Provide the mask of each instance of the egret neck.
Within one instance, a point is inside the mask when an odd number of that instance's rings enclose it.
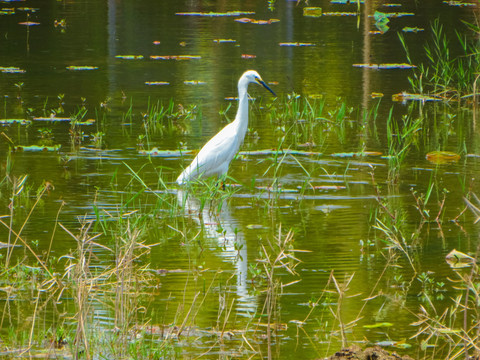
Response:
[[[243,143],[248,127],[248,113],[249,111],[247,86],[239,81],[238,86],[239,102],[236,116],[234,121],[237,123],[236,126],[238,129],[239,147]]]

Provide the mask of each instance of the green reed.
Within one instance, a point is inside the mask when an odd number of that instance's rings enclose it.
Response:
[[[387,120],[387,130],[388,152],[390,179],[396,181],[401,166],[404,162],[407,156],[413,147],[419,148],[419,140],[422,135],[422,131],[424,120],[421,118],[414,119],[410,114],[406,115],[403,115],[401,121],[396,121],[393,116],[393,108],[391,108]]]
[[[159,101],[155,103],[151,103],[149,98],[146,112],[142,113],[142,118],[143,124],[146,134],[171,135],[185,132],[185,121],[199,119],[201,118],[201,113],[197,105],[188,106],[184,106],[180,104],[175,104],[172,98],[166,105]]]
[[[448,36],[438,18],[431,24],[432,38],[424,47],[426,61],[420,64],[414,71],[413,76],[408,78],[414,91],[421,93],[430,93],[444,97],[446,99],[453,98],[458,99],[464,96],[468,96],[474,91],[475,85],[480,69],[480,49],[477,40],[470,40],[465,36],[456,31],[455,37]],[[398,34],[401,43],[405,51],[408,62],[414,64],[405,39],[403,34]],[[468,24],[471,30],[479,32],[477,27]],[[456,45],[451,45],[453,41]]]

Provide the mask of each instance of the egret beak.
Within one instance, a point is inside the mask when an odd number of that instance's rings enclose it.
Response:
[[[261,85],[269,91],[276,97],[277,97],[277,96],[273,90],[261,79],[256,79],[258,83],[259,84]]]

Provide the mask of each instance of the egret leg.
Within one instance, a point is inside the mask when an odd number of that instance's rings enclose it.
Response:
[[[226,188],[225,185],[225,181],[226,177],[227,176],[223,175],[219,177],[217,183],[217,188],[221,188],[224,192]]]

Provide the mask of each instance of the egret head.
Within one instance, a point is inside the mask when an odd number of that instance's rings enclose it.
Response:
[[[261,85],[268,90],[275,96],[277,96],[276,95],[272,89],[264,82],[259,74],[254,70],[247,70],[241,77],[239,81],[239,86],[241,86],[241,84],[245,84],[242,86],[248,86],[249,83],[256,83],[260,85]]]

